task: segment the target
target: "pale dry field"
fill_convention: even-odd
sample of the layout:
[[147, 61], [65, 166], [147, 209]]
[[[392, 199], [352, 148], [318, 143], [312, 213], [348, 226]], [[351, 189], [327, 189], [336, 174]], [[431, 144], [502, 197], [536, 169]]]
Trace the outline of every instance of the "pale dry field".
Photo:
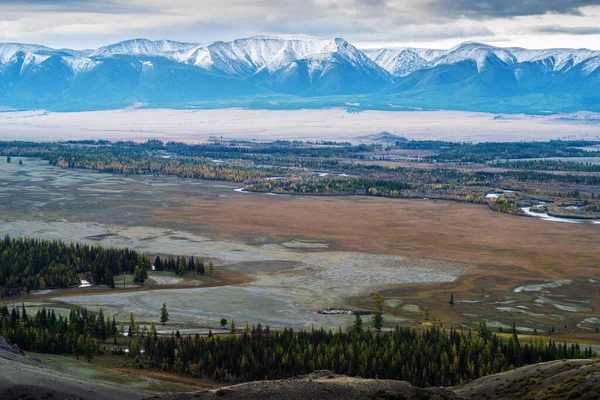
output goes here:
[[351, 141], [357, 143], [370, 141], [369, 136], [387, 132], [415, 140], [440, 140], [478, 142], [483, 141], [498, 141], [547, 140], [564, 138], [598, 140], [600, 128], [600, 115], [592, 113], [544, 116], [516, 115], [499, 115], [484, 113], [449, 111], [366, 111], [352, 114], [343, 109], [267, 110], [229, 109], [197, 110], [148, 109], [122, 110], [67, 113], [36, 111], [0, 113], [0, 140], [24, 140], [47, 141], [84, 139], [133, 140], [143, 141], [149, 138], [190, 142], [201, 142], [210, 138], [272, 140], [282, 139]]

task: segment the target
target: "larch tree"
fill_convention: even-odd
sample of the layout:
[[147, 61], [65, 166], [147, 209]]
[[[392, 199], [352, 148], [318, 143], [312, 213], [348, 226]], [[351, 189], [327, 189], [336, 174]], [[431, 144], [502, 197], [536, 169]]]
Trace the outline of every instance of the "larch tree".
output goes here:
[[129, 321], [129, 325], [128, 336], [134, 336], [136, 330], [135, 317], [133, 312], [130, 312]]

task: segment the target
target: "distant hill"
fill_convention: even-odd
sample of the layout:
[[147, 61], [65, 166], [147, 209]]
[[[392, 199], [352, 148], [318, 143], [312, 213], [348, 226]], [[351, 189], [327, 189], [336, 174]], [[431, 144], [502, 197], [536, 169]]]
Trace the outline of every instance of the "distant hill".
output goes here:
[[420, 49], [416, 48], [360, 50], [341, 38], [328, 39], [299, 35], [295, 36], [263, 36], [206, 44], [187, 43], [164, 40], [133, 39], [90, 50], [55, 49], [32, 44], [0, 43], [0, 109], [42, 109], [75, 111], [126, 107], [138, 103], [151, 107], [226, 107], [285, 108], [344, 106], [347, 102], [360, 103], [359, 109], [453, 109], [498, 112], [545, 113], [549, 112], [600, 111], [600, 51], [581, 49], [558, 49], [530, 50], [518, 48], [501, 48], [479, 43], [467, 42], [448, 50]]
[[384, 143], [394, 144], [397, 142], [406, 142], [409, 140], [403, 136], [399, 136], [386, 131], [378, 133], [359, 137], [359, 139], [368, 140], [373, 142]]

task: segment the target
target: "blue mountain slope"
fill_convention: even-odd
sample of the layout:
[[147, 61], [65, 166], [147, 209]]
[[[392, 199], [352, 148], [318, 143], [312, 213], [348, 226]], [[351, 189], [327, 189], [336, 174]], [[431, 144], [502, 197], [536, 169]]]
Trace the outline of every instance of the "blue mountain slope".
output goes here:
[[387, 73], [356, 68], [343, 57], [338, 54], [333, 54], [330, 59], [322, 60], [301, 60], [295, 61], [285, 68], [275, 72], [260, 83], [276, 92], [304, 96], [323, 96], [373, 93], [391, 84], [392, 80]]
[[506, 49], [478, 43], [465, 43], [449, 50], [404, 49], [360, 51], [341, 38], [327, 39], [302, 36], [277, 36], [242, 39], [205, 45], [169, 41], [129, 40], [93, 50], [52, 49], [44, 46], [10, 43], [0, 44], [0, 107], [21, 109], [80, 110], [118, 108], [144, 102], [150, 107], [182, 107], [199, 104], [223, 106], [245, 104], [254, 107], [296, 108], [341, 105], [351, 101], [367, 108], [396, 109], [394, 104], [426, 108], [442, 108], [499, 112], [518, 112], [600, 110], [600, 52], [582, 49], [527, 50], [518, 48]]

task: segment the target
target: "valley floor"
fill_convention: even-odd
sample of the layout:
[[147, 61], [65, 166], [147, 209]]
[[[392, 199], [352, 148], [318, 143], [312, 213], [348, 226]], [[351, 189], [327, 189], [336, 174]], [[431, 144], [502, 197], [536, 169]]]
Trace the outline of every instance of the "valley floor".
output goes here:
[[[597, 249], [598, 225], [561, 223], [497, 213], [486, 206], [442, 201], [408, 200], [371, 197], [328, 197], [282, 196], [237, 192], [235, 184], [213, 181], [192, 181], [173, 177], [127, 176], [57, 168], [39, 160], [27, 159], [20, 169], [0, 164], [3, 188], [0, 197], [0, 230], [13, 236], [29, 236], [122, 246], [155, 254], [193, 255], [216, 261], [218, 275], [212, 280], [185, 279], [182, 283], [169, 273], [150, 280], [145, 288], [106, 292], [94, 287], [44, 292], [15, 300], [33, 309], [42, 305], [69, 308], [80, 304], [94, 310], [101, 306], [120, 321], [127, 321], [132, 310], [140, 324], [156, 322], [162, 303], [167, 302], [172, 318], [166, 330], [199, 331], [218, 328], [220, 318], [235, 319], [239, 326], [257, 324], [300, 328], [349, 326], [354, 317], [317, 314], [320, 308], [350, 305], [371, 310], [370, 293], [379, 289], [386, 299], [386, 324], [424, 325], [442, 322], [449, 326], [476, 327], [479, 320], [487, 320], [490, 327], [508, 329], [514, 320], [521, 332], [545, 334], [552, 338], [596, 345], [600, 340], [597, 331], [600, 300]], [[451, 293], [456, 297], [455, 307], [447, 305]], [[425, 306], [430, 310], [429, 321], [424, 316]]]
[[412, 140], [437, 140], [470, 142], [491, 141], [546, 141], [556, 139], [572, 139], [597, 140], [600, 123], [600, 113], [585, 113], [538, 116], [517, 114], [513, 115], [452, 111], [373, 111], [351, 112], [341, 108], [332, 109], [270, 110], [235, 109], [184, 110], [162, 109], [133, 109], [68, 113], [40, 111], [0, 112], [0, 140], [20, 140], [43, 141], [98, 139], [113, 140], [133, 140], [144, 141], [150, 138], [166, 141], [200, 142], [212, 137], [232, 139], [271, 141], [276, 140], [313, 140], [350, 141], [356, 143], [371, 143], [382, 131]]

